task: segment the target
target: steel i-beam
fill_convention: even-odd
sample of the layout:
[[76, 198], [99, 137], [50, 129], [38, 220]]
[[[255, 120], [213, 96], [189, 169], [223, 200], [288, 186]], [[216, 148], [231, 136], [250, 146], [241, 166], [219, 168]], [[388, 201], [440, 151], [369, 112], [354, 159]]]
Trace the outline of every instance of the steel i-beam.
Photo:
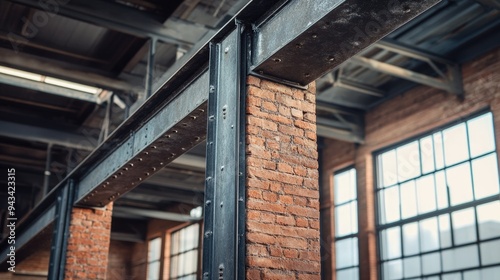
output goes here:
[[244, 279], [244, 261], [245, 243], [244, 236], [245, 194], [245, 101], [247, 64], [246, 49], [246, 33], [242, 25], [238, 24], [236, 29], [221, 41], [210, 43], [210, 90], [208, 103], [207, 162], [205, 197], [203, 256], [203, 279]]

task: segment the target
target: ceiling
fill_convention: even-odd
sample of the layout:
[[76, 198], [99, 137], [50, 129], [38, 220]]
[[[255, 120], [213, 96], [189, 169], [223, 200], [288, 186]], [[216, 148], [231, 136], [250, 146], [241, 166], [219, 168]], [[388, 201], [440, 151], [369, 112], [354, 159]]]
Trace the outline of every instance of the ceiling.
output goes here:
[[[241, 8], [248, 1], [226, 0], [80, 0], [49, 2], [58, 4], [45, 6], [34, 0], [0, 0], [0, 168], [16, 167], [19, 179], [20, 213], [27, 213], [53, 187], [115, 129], [143, 102], [154, 85], [179, 58], [201, 43]], [[442, 2], [318, 80], [318, 132], [320, 136], [363, 143], [363, 113], [419, 84], [436, 87], [458, 96], [462, 94], [459, 65], [500, 46], [500, 0], [456, 0]], [[138, 187], [115, 202], [114, 220], [118, 221], [114, 227], [115, 237], [124, 240], [141, 240], [142, 235], [124, 225], [132, 221], [141, 226], [150, 218], [189, 220], [190, 211], [203, 202], [205, 144], [201, 143]], [[57, 82], [57, 78], [91, 87], [84, 90], [74, 85]], [[360, 30], [360, 40], [376, 26], [372, 29]], [[25, 71], [13, 75], [12, 68]], [[7, 196], [4, 189], [0, 196]], [[2, 204], [8, 200], [0, 198]]]

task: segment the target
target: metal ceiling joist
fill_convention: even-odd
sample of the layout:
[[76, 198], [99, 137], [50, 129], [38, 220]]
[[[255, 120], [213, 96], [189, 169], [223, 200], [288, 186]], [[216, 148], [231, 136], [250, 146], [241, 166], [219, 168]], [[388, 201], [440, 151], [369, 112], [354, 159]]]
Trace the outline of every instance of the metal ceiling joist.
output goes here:
[[94, 149], [95, 139], [91, 139], [83, 135], [45, 128], [0, 120], [0, 136], [31, 141], [35, 141], [45, 143], [50, 143], [56, 145], [74, 149], [90, 151]]
[[348, 130], [340, 129], [318, 123], [317, 126], [317, 135], [322, 137], [340, 140], [343, 141], [355, 143], [362, 143], [364, 142], [364, 138], [355, 134], [352, 132]]
[[[437, 73], [438, 78], [417, 72], [384, 62], [373, 59], [360, 56], [356, 56], [350, 59], [348, 63], [359, 65], [370, 69], [390, 75], [408, 80], [435, 88], [441, 89], [454, 94], [459, 95], [463, 95], [463, 89], [461, 75], [458, 64], [433, 54], [389, 40], [382, 40], [373, 45], [376, 47], [388, 51], [410, 58], [422, 61], [426, 63]], [[441, 70], [440, 65], [446, 67], [446, 73]]]
[[49, 61], [25, 54], [6, 49], [0, 48], [0, 65], [11, 67], [58, 78], [62, 78], [71, 81], [85, 84], [90, 86], [94, 86], [105, 89], [122, 91], [125, 92], [139, 92], [144, 90], [144, 86], [142, 79], [128, 80], [128, 81], [116, 79], [82, 70], [76, 70], [69, 67], [65, 67], [59, 66]]
[[364, 143], [364, 129], [362, 117], [360, 114], [359, 116], [355, 116], [356, 122], [347, 121], [341, 117], [340, 120], [333, 120], [329, 118], [317, 117], [317, 135], [327, 138], [331, 138], [349, 142], [358, 143]]
[[142, 209], [130, 207], [116, 206], [113, 210], [113, 215], [127, 214], [131, 215], [140, 216], [156, 219], [166, 220], [180, 222], [187, 222], [196, 221], [200, 218], [194, 218], [189, 215], [171, 212], [162, 211], [146, 209]]
[[99, 104], [102, 102], [98, 96], [84, 92], [49, 84], [25, 79], [7, 75], [0, 74], [0, 84], [5, 84], [26, 89], [37, 91], [49, 94], [63, 97], [73, 99], [84, 101], [97, 104]]
[[[161, 41], [177, 45], [192, 45], [197, 42], [187, 36], [180, 36], [180, 33], [175, 28], [167, 27], [143, 13], [134, 10], [125, 6], [106, 1], [86, 0], [78, 0], [64, 1], [63, 5], [55, 1], [55, 5], [50, 6], [41, 4], [43, 1], [31, 0], [8, 0], [11, 2], [60, 15], [106, 28], [133, 35], [140, 38], [156, 38]], [[197, 28], [205, 28], [201, 26]]]

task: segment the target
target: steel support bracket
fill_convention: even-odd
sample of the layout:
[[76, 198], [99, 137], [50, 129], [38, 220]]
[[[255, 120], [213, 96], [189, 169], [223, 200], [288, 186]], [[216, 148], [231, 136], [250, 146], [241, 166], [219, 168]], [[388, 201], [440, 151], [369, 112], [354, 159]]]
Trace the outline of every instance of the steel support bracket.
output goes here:
[[211, 42], [210, 47], [210, 80], [208, 106], [207, 161], [204, 215], [203, 267], [202, 271], [204, 280], [213, 279], [245, 279], [245, 236], [244, 231], [245, 219], [245, 104], [247, 65], [247, 33], [242, 24], [238, 23], [236, 29], [219, 42]]

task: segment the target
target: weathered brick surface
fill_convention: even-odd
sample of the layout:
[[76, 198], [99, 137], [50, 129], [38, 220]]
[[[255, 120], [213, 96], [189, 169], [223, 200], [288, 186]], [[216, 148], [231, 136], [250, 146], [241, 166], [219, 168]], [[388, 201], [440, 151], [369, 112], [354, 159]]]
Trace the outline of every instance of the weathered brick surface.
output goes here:
[[[393, 145], [404, 140], [432, 130], [449, 123], [467, 117], [472, 114], [488, 108], [493, 112], [494, 118], [497, 147], [500, 147], [500, 49], [497, 49], [471, 62], [461, 66], [465, 92], [464, 100], [440, 90], [423, 86], [415, 88], [382, 104], [368, 112], [365, 117], [365, 143], [361, 146], [333, 140], [326, 140], [322, 165], [324, 173], [322, 205], [322, 212], [325, 218], [322, 232], [326, 235], [334, 233], [333, 211], [332, 206], [333, 196], [331, 192], [333, 184], [332, 177], [333, 172], [354, 164], [357, 170], [358, 192], [360, 279], [377, 280], [376, 237], [374, 183], [374, 171], [373, 152], [379, 149]], [[331, 252], [335, 252], [332, 238], [326, 245]], [[331, 271], [335, 271], [334, 256], [329, 260], [332, 265]]]
[[246, 154], [247, 170], [247, 261], [247, 279], [320, 279], [319, 222], [318, 156], [316, 142], [315, 103], [315, 85], [310, 85], [308, 90], [300, 90], [253, 77], [248, 77]]
[[69, 280], [74, 279], [74, 280], [105, 279], [108, 265], [108, 254], [110, 243], [112, 203], [102, 209], [94, 209], [80, 208], [76, 207], [72, 209], [66, 260], [65, 279]]

